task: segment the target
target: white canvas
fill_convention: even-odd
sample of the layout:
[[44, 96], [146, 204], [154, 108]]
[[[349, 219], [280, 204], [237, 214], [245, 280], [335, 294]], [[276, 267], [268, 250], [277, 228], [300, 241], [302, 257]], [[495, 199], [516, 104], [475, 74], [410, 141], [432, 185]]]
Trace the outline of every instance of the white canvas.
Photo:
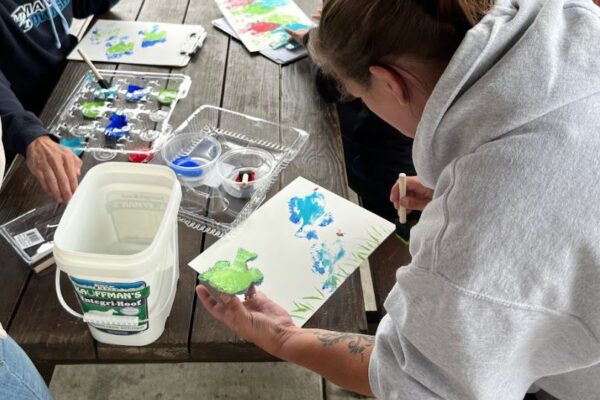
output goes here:
[[393, 224], [347, 200], [330, 192], [301, 177], [295, 180], [262, 206], [241, 226], [231, 234], [221, 239], [188, 264], [200, 273], [207, 271], [219, 261], [233, 261], [240, 247], [259, 256], [247, 264], [248, 268], [258, 268], [265, 277], [258, 289], [289, 312], [296, 323], [302, 325], [315, 313], [345, 280], [394, 230]]
[[206, 32], [201, 25], [184, 25], [149, 22], [98, 20], [91, 30], [84, 37], [78, 46], [69, 56], [68, 60], [82, 60], [76, 50], [81, 49], [94, 62], [103, 62], [163, 66], [185, 66], [189, 61], [189, 55], [185, 52], [193, 52], [194, 44], [202, 45]]
[[235, 31], [246, 48], [251, 52], [256, 52], [269, 48], [274, 44], [288, 40], [289, 36], [284, 29], [298, 30], [303, 29], [308, 29], [314, 25], [302, 10], [291, 0], [215, 0], [227, 21]]

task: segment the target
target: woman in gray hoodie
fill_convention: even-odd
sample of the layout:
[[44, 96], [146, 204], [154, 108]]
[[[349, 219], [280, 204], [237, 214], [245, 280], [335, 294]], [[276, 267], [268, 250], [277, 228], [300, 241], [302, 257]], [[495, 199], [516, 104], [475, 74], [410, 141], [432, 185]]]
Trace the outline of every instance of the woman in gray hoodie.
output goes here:
[[411, 234], [411, 264], [397, 270], [397, 281], [385, 304], [387, 312], [374, 337], [295, 327], [286, 312], [259, 293], [244, 301], [224, 296], [221, 303], [214, 302], [203, 287], [197, 288], [201, 300], [210, 313], [237, 333], [280, 358], [306, 366], [345, 388], [385, 398], [400, 399], [521, 400], [527, 391], [538, 387], [560, 399], [600, 399], [600, 115], [600, 9], [590, 0], [328, 0], [324, 7], [320, 27], [311, 34], [311, 54], [343, 87], [398, 130], [414, 137], [413, 159], [422, 184], [433, 189], [432, 198]]

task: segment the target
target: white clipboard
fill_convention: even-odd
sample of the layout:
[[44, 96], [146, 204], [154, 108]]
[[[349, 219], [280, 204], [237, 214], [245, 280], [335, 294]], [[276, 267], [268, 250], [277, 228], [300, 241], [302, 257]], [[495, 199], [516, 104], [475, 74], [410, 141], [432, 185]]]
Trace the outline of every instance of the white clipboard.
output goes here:
[[[275, 63], [283, 65], [288, 64], [306, 57], [308, 54], [307, 50], [303, 47], [293, 51], [284, 48], [276, 49], [264, 49], [259, 52], [261, 54]], [[213, 26], [238, 40], [240, 39], [234, 30], [224, 17], [212, 21]]]
[[180, 67], [185, 67], [189, 62], [192, 55], [200, 49], [207, 35], [206, 30], [200, 25], [188, 25], [147, 22], [108, 20], [99, 19], [67, 58], [71, 60], [82, 60], [77, 51], [79, 47], [94, 62]]

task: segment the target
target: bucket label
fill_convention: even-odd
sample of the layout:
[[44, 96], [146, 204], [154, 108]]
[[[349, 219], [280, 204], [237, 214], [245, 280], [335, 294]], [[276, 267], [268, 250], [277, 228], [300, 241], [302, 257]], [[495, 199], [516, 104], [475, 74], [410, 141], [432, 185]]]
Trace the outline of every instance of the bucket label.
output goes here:
[[[150, 294], [150, 288], [143, 281], [127, 283], [103, 282], [86, 280], [70, 277], [71, 281], [78, 296], [79, 302], [84, 313], [88, 317], [95, 321], [88, 324], [106, 333], [117, 335], [131, 335], [148, 329], [148, 311], [147, 300]], [[137, 317], [140, 322], [136, 322], [132, 317]]]

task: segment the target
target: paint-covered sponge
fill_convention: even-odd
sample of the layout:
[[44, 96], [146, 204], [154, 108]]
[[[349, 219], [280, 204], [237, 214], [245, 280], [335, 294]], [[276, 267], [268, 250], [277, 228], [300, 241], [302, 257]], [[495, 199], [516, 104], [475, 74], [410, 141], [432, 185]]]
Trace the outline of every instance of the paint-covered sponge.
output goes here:
[[115, 141], [120, 139], [124, 137], [129, 134], [130, 128], [127, 121], [127, 117], [125, 115], [117, 113], [113, 113], [110, 118], [109, 124], [106, 126], [105, 131], [106, 139]]
[[125, 96], [127, 101], [130, 102], [135, 102], [144, 101], [146, 98], [148, 94], [148, 90], [140, 86], [131, 84], [129, 85], [128, 86], [127, 91]]
[[258, 268], [248, 268], [247, 263], [256, 259], [258, 255], [244, 249], [240, 248], [233, 262], [225, 261], [217, 261], [214, 266], [205, 272], [200, 274], [198, 278], [200, 283], [218, 292], [230, 295], [236, 295], [246, 293], [250, 287], [261, 284], [264, 278], [263, 274]]

